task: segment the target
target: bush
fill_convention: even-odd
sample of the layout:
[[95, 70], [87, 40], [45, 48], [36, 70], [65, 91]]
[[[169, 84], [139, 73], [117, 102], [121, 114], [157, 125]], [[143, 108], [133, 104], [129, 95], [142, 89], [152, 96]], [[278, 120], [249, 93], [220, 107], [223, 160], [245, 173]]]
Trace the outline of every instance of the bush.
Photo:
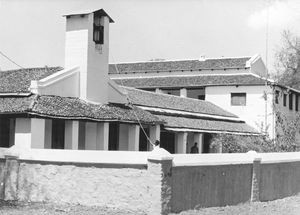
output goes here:
[[221, 143], [222, 145], [222, 149], [223, 153], [242, 153], [247, 152], [251, 150], [258, 152], [271, 152], [286, 151], [282, 146], [277, 144], [273, 141], [269, 140], [264, 136], [260, 135], [261, 136], [254, 136], [223, 134], [218, 134], [213, 137], [211, 144], [212, 149], [213, 148], [217, 148]]

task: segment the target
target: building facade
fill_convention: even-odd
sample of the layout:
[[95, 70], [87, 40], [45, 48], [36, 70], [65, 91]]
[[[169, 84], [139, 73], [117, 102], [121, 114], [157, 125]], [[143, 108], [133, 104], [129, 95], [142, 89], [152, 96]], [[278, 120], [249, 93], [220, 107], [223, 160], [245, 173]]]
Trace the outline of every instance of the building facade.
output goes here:
[[34, 68], [6, 71], [1, 72], [0, 81], [0, 147], [11, 147], [20, 150], [28, 150], [34, 148], [66, 149], [81, 150], [118, 150], [141, 151], [151, 150], [155, 140], [161, 140], [161, 145], [173, 153], [187, 153], [194, 141], [199, 143], [200, 152], [209, 152], [209, 133], [225, 133], [258, 135], [256, 131], [235, 115], [209, 102], [167, 95], [162, 95], [119, 86], [109, 78], [109, 25], [114, 22], [104, 9], [92, 11], [83, 11], [66, 15], [65, 68], [53, 67]]
[[[285, 124], [278, 120], [278, 114], [284, 115], [285, 121], [289, 121], [297, 118], [298, 114], [299, 99], [300, 91], [283, 86], [276, 83], [272, 80], [265, 78], [267, 75], [265, 66], [260, 56], [256, 55], [252, 57], [222, 58], [191, 60], [127, 63], [111, 64], [109, 73], [111, 78], [116, 81], [119, 85], [132, 87], [153, 92], [174, 95], [208, 101], [230, 112], [235, 114], [245, 121], [259, 132], [266, 134], [272, 139], [277, 138], [284, 135], [281, 128]], [[298, 140], [299, 133], [298, 129], [295, 136]]]

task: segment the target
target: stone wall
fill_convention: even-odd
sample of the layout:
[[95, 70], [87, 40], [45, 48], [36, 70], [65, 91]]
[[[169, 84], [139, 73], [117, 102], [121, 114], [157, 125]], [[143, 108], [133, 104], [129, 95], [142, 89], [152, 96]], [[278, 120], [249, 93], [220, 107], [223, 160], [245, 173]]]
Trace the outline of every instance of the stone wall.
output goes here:
[[172, 155], [160, 148], [156, 148], [151, 152], [127, 152], [59, 150], [33, 149], [16, 155], [0, 150], [0, 199], [41, 202], [40, 201], [124, 208], [134, 211], [142, 211], [148, 214], [165, 214], [203, 207], [232, 205], [249, 201], [268, 201], [300, 193], [300, 153], [270, 153], [210, 154], [178, 154]]

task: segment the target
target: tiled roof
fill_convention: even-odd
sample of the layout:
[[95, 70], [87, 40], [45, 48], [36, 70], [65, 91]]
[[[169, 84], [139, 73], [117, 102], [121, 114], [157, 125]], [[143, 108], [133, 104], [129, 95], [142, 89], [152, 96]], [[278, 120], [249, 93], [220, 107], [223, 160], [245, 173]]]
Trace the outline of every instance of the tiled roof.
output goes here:
[[[163, 94], [159, 94], [135, 89], [134, 88], [122, 87], [128, 94], [129, 101], [136, 105], [147, 107], [159, 108], [171, 111], [160, 112], [155, 109], [149, 110], [152, 114], [157, 116], [161, 120], [165, 122], [164, 127], [168, 128], [193, 129], [202, 130], [209, 132], [220, 132], [257, 134], [258, 132], [243, 121], [238, 119], [238, 117], [207, 101], [193, 99]], [[206, 114], [204, 115], [196, 115], [198, 114]], [[227, 117], [225, 118], [219, 118], [217, 117]], [[186, 114], [191, 113], [195, 115]]]
[[138, 123], [137, 116], [142, 123], [152, 124], [163, 123], [158, 118], [150, 113], [139, 108], [122, 105], [116, 105], [112, 104], [108, 105], [99, 105], [88, 103], [84, 101], [77, 98], [73, 98], [54, 96], [42, 96], [32, 95], [28, 97], [0, 97], [0, 114], [13, 114], [20, 113], [32, 115], [36, 115], [45, 117], [56, 118], [79, 120], [106, 121], [114, 121]]
[[244, 133], [259, 133], [251, 127], [249, 126], [245, 123], [228, 121], [223, 121], [210, 119], [196, 119], [183, 117], [158, 115], [158, 117], [166, 122], [165, 127], [168, 128], [194, 129], [203, 130], [208, 132], [215, 131], [223, 132]]
[[[147, 62], [133, 63], [129, 63], [109, 64], [109, 74], [124, 73], [135, 73], [146, 72], [167, 71], [186, 70], [215, 69], [219, 69], [242, 68], [246, 68], [246, 63], [251, 57], [243, 57], [239, 58], [230, 58], [208, 59], [202, 61], [200, 60], [187, 60], [169, 61]], [[117, 70], [116, 68], [117, 65]]]
[[58, 67], [44, 67], [40, 68], [31, 68], [14, 70], [2, 71], [0, 73], [0, 93], [22, 93], [29, 92], [28, 88], [29, 88], [32, 79], [33, 80], [39, 80], [44, 78], [54, 73], [63, 69], [64, 68]]
[[256, 76], [252, 74], [244, 74], [242, 75], [207, 75], [189, 76], [185, 76], [155, 77], [131, 78], [121, 78], [123, 79], [117, 78], [113, 79], [117, 84], [132, 87], [144, 89], [142, 88], [148, 88], [171, 87], [181, 87], [216, 86], [239, 85], [265, 85], [265, 80]]
[[206, 101], [193, 99], [189, 98], [184, 98], [177, 96], [163, 94], [159, 94], [136, 89], [133, 88], [123, 87], [128, 93], [128, 97], [130, 101], [135, 105], [145, 106], [149, 107], [153, 107], [169, 109], [182, 111], [186, 111], [194, 113], [198, 113], [229, 117], [237, 118], [237, 116], [233, 114], [226, 111], [210, 102]]

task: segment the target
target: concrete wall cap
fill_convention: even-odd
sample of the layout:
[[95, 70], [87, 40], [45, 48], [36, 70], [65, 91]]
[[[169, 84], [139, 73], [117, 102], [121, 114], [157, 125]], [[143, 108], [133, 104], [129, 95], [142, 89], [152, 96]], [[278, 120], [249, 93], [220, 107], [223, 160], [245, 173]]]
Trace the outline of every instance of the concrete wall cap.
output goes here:
[[13, 146], [14, 147], [10, 147], [4, 154], [4, 157], [7, 158], [17, 158], [15, 159], [19, 158], [20, 154], [18, 148]]
[[246, 154], [252, 158], [253, 158], [254, 161], [261, 161], [262, 159], [260, 154], [255, 151], [248, 151]]
[[151, 152], [149, 156], [148, 155], [148, 160], [173, 160], [173, 156], [166, 150], [162, 148], [161, 148], [158, 146], [156, 146]]

